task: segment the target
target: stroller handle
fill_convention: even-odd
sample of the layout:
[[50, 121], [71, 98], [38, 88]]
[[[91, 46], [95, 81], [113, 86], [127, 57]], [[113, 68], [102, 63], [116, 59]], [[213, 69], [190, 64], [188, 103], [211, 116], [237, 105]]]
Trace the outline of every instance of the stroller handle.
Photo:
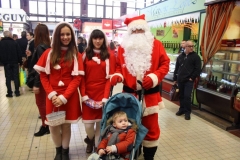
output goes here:
[[141, 102], [143, 98], [144, 94], [144, 89], [142, 85], [142, 82], [139, 80], [137, 80], [137, 84], [138, 83], [141, 85], [142, 89], [140, 94], [139, 95], [139, 101]]

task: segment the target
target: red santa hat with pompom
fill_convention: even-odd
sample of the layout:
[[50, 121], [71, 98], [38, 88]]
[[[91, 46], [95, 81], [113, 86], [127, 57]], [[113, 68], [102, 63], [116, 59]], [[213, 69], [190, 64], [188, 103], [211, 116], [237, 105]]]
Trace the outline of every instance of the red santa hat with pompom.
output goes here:
[[133, 31], [137, 29], [141, 29], [145, 30], [145, 31], [149, 28], [145, 19], [145, 14], [142, 14], [142, 15], [130, 18], [126, 18], [124, 22], [124, 24], [126, 24], [128, 28], [128, 30], [129, 30]]

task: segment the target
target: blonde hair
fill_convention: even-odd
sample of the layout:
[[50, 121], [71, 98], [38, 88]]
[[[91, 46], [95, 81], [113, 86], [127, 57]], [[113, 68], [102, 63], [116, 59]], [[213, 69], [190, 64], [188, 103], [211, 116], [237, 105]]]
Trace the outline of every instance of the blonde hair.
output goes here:
[[122, 111], [118, 111], [114, 113], [112, 117], [110, 117], [107, 121], [107, 126], [113, 124], [116, 120], [118, 117], [125, 116], [127, 117], [128, 121], [130, 121], [132, 125], [131, 128], [132, 129], [136, 132], [138, 128], [136, 123], [135, 120], [131, 119], [128, 118], [126, 113]]

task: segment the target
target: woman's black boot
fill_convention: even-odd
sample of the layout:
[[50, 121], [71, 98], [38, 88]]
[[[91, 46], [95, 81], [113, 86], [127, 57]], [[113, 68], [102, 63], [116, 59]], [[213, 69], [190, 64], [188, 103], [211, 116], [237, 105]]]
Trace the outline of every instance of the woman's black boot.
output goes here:
[[39, 131], [33, 135], [36, 137], [39, 137], [45, 135], [45, 134], [49, 134], [50, 133], [49, 126], [45, 125], [47, 126], [41, 126]]
[[62, 160], [62, 146], [58, 147], [56, 149], [56, 155], [54, 159], [55, 160]]
[[87, 145], [86, 149], [86, 153], [92, 153], [94, 145], [94, 143], [95, 139], [93, 138], [92, 140], [87, 137], [84, 139], [84, 141]]
[[144, 155], [143, 153], [144, 160], [154, 160], [154, 156], [157, 149], [157, 147], [143, 147], [143, 151]]
[[69, 148], [66, 149], [62, 148], [62, 160], [70, 160], [69, 157]]

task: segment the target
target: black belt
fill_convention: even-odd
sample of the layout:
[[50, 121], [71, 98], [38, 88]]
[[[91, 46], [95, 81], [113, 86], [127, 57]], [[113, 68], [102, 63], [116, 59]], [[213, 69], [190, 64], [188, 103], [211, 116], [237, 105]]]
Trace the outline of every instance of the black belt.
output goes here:
[[[159, 87], [159, 85], [158, 85], [153, 88], [147, 89], [149, 90], [144, 90], [144, 95], [156, 93], [160, 92]], [[124, 85], [123, 87], [123, 91], [128, 93], [132, 93], [141, 94], [141, 90], [132, 90], [134, 89], [127, 87], [129, 86]]]

